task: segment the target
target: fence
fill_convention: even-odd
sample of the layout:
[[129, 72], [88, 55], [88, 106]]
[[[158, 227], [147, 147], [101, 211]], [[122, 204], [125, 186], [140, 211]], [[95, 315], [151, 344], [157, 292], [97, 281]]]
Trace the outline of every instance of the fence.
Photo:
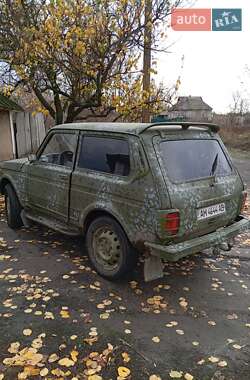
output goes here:
[[15, 120], [13, 120], [14, 130], [16, 138], [16, 156], [19, 157], [27, 156], [29, 153], [33, 153], [37, 150], [45, 136], [46, 133], [43, 114], [40, 113], [33, 115], [27, 112], [17, 112], [15, 116]]

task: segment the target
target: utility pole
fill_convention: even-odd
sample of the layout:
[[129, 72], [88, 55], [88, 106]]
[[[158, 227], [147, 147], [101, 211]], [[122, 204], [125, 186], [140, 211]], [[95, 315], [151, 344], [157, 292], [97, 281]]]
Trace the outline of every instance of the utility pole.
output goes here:
[[[143, 66], [143, 91], [147, 92], [148, 93], [150, 89], [151, 67], [151, 56], [152, 34], [152, 25], [151, 21], [152, 17], [152, 0], [145, 0], [145, 22], [144, 39], [144, 43]], [[150, 122], [150, 113], [148, 109], [144, 108], [142, 112], [142, 122]], [[148, 97], [147, 102], [151, 99]]]

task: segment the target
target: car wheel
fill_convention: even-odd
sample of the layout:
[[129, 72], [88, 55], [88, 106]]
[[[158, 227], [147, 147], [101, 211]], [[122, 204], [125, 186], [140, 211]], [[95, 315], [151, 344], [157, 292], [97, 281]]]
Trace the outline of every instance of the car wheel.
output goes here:
[[15, 229], [21, 227], [23, 224], [21, 217], [21, 214], [22, 208], [15, 192], [12, 186], [8, 184], [8, 185], [5, 186], [5, 211], [6, 215], [7, 223], [10, 228]]
[[119, 279], [125, 276], [128, 272], [132, 270], [136, 264], [136, 260], [137, 256], [135, 251], [131, 245], [125, 233], [119, 224], [119, 223], [110, 217], [103, 216], [105, 217], [99, 217], [91, 223], [88, 229], [86, 237], [86, 242], [89, 258], [96, 271], [102, 276], [108, 279], [113, 280]]

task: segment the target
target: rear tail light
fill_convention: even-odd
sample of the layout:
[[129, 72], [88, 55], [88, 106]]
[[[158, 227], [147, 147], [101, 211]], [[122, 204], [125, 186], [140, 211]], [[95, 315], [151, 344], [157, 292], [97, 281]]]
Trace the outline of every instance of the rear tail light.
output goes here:
[[247, 192], [248, 191], [243, 191], [242, 195], [243, 193], [243, 196], [242, 203], [240, 212], [243, 213], [245, 210], [246, 212], [248, 208], [247, 199], [247, 195], [248, 197]]
[[177, 235], [180, 225], [180, 216], [179, 212], [171, 212], [164, 215], [162, 220], [163, 228], [169, 235]]

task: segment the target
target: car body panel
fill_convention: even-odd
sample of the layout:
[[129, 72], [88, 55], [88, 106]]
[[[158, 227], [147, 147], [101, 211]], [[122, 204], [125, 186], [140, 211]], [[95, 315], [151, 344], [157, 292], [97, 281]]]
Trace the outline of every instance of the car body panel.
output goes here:
[[223, 242], [229, 241], [239, 234], [247, 231], [250, 227], [250, 220], [247, 218], [239, 217], [237, 221], [230, 225], [224, 228], [218, 229], [215, 231], [199, 237], [184, 241], [180, 243], [173, 244], [167, 245], [163, 245], [147, 242], [145, 242], [145, 246], [148, 247], [151, 254], [160, 258], [167, 261], [177, 261], [181, 258], [188, 256], [209, 248], [216, 247], [220, 246]]
[[44, 165], [43, 163], [33, 162], [27, 168], [27, 185], [26, 187], [28, 208], [33, 210], [33, 212], [45, 214], [49, 217], [54, 217], [64, 222], [68, 222], [69, 201], [70, 181], [72, 170], [66, 167], [53, 165]]
[[[79, 230], [79, 234], [85, 231], [86, 222], [93, 213], [104, 212], [114, 217], [122, 226], [132, 244], [142, 251], [152, 248], [150, 244], [166, 247], [195, 239], [212, 233], [221, 228], [227, 228], [235, 223], [240, 211], [243, 198], [243, 183], [237, 171], [234, 167], [224, 146], [216, 131], [218, 127], [203, 123], [183, 123], [177, 126], [172, 123], [155, 124], [123, 123], [79, 123], [75, 124], [58, 126], [51, 129], [38, 151], [38, 158], [50, 138], [51, 134], [69, 132], [77, 134], [78, 138], [78, 144], [74, 153], [74, 164], [71, 168], [33, 161], [25, 159], [8, 161], [0, 164], [0, 184], [2, 192], [4, 184], [7, 180], [12, 184], [25, 211], [48, 218], [50, 227], [52, 221], [64, 223], [64, 230], [73, 228]], [[233, 169], [231, 175], [224, 177], [216, 176], [178, 184], [171, 182], [165, 169], [159, 152], [158, 145], [162, 140], [187, 139], [217, 139]], [[122, 176], [83, 169], [77, 167], [81, 135], [93, 135], [127, 139], [129, 145], [131, 170], [129, 176]], [[176, 236], [169, 236], [162, 227], [161, 219], [163, 214], [173, 210], [179, 210], [181, 218], [180, 228]], [[197, 222], [197, 209], [224, 202], [226, 206], [226, 213], [218, 217]]]
[[[126, 232], [131, 242], [137, 245], [140, 241], [145, 240], [145, 236], [151, 236], [155, 240], [155, 232], [157, 223], [155, 210], [160, 208], [159, 196], [156, 185], [152, 178], [151, 172], [147, 167], [147, 163], [144, 161], [144, 171], [140, 176], [140, 169], [138, 166], [139, 157], [138, 152], [144, 150], [137, 136], [130, 136], [129, 140], [130, 158], [130, 172], [129, 176], [117, 176], [85, 169], [78, 168], [77, 164], [72, 176], [70, 203], [70, 221], [79, 227], [84, 225], [84, 221], [91, 212], [101, 210], [113, 215], [120, 223]], [[102, 136], [110, 137], [114, 135], [108, 133], [102, 133]], [[115, 134], [116, 138], [120, 138], [120, 134]], [[85, 136], [89, 135], [88, 131]]]
[[[162, 178], [164, 179], [170, 199], [172, 209], [178, 209], [181, 216], [181, 223], [178, 235], [170, 240], [178, 241], [190, 239], [209, 233], [221, 227], [232, 223], [239, 214], [242, 200], [243, 183], [232, 163], [226, 150], [221, 140], [218, 135], [202, 131], [183, 131], [180, 135], [173, 131], [172, 133], [154, 137], [153, 142], [162, 172]], [[217, 139], [232, 168], [231, 175], [220, 177], [218, 176], [198, 179], [181, 183], [173, 183], [170, 179], [163, 163], [159, 149], [159, 144], [166, 139], [169, 140], [203, 139], [208, 140]], [[227, 212], [221, 215], [199, 221], [197, 219], [197, 213], [198, 209], [218, 204], [224, 202]], [[165, 207], [166, 211], [169, 208]]]

